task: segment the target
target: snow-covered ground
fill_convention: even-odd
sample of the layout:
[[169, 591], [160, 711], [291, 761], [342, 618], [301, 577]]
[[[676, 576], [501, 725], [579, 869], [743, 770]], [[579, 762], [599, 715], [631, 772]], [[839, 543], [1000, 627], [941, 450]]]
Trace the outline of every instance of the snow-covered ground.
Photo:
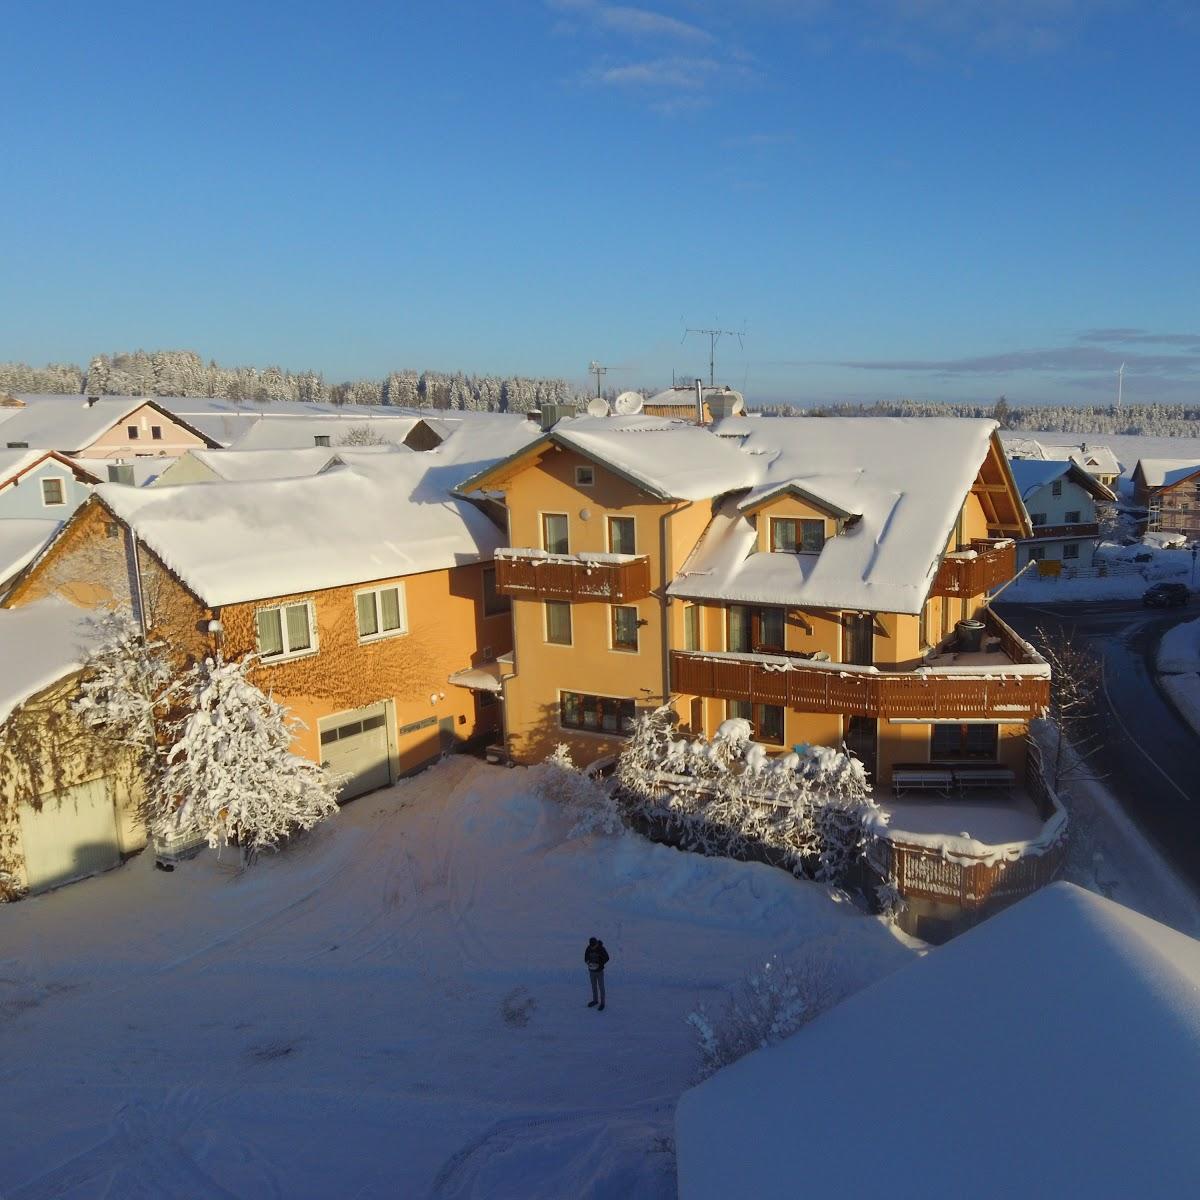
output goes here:
[[[1041, 577], [1033, 567], [1019, 575], [1015, 582], [1003, 590], [1003, 601], [1011, 603], [1035, 603], [1139, 599], [1150, 584], [1159, 581], [1191, 582], [1193, 562], [1190, 550], [1164, 548], [1158, 545], [1138, 543], [1128, 546], [1118, 546], [1113, 543], [1102, 543], [1096, 549], [1095, 568], [1075, 574], [1067, 568], [1060, 577]], [[1103, 575], [1097, 574], [1103, 564], [1117, 573]], [[1148, 561], [1137, 562], [1136, 557], [1149, 555]]]
[[1196, 732], [1200, 734], [1200, 620], [1179, 624], [1166, 633], [1160, 643], [1157, 656], [1159, 680], [1180, 715]]
[[[702, 1000], [717, 1008], [727, 989], [776, 951], [786, 960], [813, 953], [829, 955], [846, 990], [860, 988], [909, 961], [920, 949], [830, 890], [766, 867], [680, 853], [636, 837], [567, 839], [568, 819], [529, 791], [531, 775], [458, 758], [387, 791], [359, 800], [286, 854], [239, 875], [234, 858], [206, 854], [167, 876], [144, 855], [111, 874], [0, 910], [0, 1074], [7, 1099], [0, 1129], [0, 1190], [7, 1200], [83, 1197], [674, 1197], [672, 1126], [675, 1100], [693, 1079], [698, 1059], [684, 1016]], [[611, 952], [608, 1011], [590, 1011], [582, 954], [588, 935], [602, 936]]]

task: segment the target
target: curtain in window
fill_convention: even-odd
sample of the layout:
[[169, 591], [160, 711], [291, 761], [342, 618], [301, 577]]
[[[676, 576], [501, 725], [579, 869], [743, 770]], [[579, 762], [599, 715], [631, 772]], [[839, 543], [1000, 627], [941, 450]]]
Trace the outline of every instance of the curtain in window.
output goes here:
[[612, 553], [629, 554], [635, 554], [635, 523], [634, 518], [611, 518], [609, 526], [610, 532], [610, 548]]
[[759, 627], [759, 645], [764, 648], [782, 649], [784, 645], [784, 615], [782, 609], [764, 608], [760, 610]]
[[797, 544], [797, 522], [793, 519], [781, 519], [772, 519], [771, 524], [772, 550], [778, 552], [796, 552], [799, 548]]
[[383, 630], [394, 631], [401, 627], [399, 588], [388, 588], [379, 593]]
[[801, 548], [803, 552], [821, 552], [825, 541], [825, 529], [824, 522], [820, 520], [811, 520], [805, 519], [800, 522], [802, 543]]
[[358, 630], [360, 637], [372, 636], [378, 632], [378, 624], [375, 605], [375, 598], [373, 593], [365, 593], [357, 595], [356, 599]]
[[636, 649], [638, 644], [637, 617], [637, 608], [629, 606], [618, 606], [613, 608], [613, 643], [614, 647], [626, 649]]
[[546, 606], [546, 637], [548, 642], [560, 644], [571, 644], [571, 612], [569, 603], [557, 601], [547, 601]]
[[284, 611], [286, 621], [288, 650], [293, 652], [311, 647], [308, 607], [306, 604], [288, 606]]
[[258, 613], [256, 617], [258, 630], [258, 646], [260, 654], [264, 656], [278, 655], [283, 652], [282, 630], [279, 610], [271, 610]]
[[728, 611], [728, 650], [735, 652], [749, 652], [751, 648], [751, 626], [749, 609], [741, 605], [730, 605]]
[[691, 605], [686, 607], [684, 611], [685, 637], [685, 649], [691, 651], [700, 650], [700, 607], [696, 605]]

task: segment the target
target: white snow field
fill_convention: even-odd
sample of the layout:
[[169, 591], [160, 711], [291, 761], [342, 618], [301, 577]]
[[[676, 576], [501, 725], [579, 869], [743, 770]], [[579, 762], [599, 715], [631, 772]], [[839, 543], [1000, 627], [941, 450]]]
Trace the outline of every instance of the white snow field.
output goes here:
[[[568, 817], [530, 792], [531, 774], [457, 758], [391, 789], [358, 800], [286, 853], [238, 875], [234, 856], [203, 855], [170, 875], [155, 871], [148, 854], [103, 877], [0, 909], [0, 1075], [8, 1100], [0, 1127], [0, 1194], [9, 1200], [61, 1197], [548, 1197], [674, 1198], [673, 1120], [676, 1099], [693, 1081], [698, 1058], [684, 1018], [701, 1000], [718, 1009], [727, 990], [776, 951], [787, 961], [811, 952], [830, 956], [846, 990], [859, 989], [912, 960], [921, 949], [829, 889], [766, 867], [681, 853], [635, 836], [567, 838]], [[607, 1012], [590, 1011], [582, 954], [589, 935], [601, 936], [610, 950]]]

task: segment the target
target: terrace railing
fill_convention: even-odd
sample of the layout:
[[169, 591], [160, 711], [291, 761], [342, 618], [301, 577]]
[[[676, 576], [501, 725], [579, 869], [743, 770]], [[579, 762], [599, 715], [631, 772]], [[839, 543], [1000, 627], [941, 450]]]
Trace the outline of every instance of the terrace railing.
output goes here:
[[535, 551], [498, 551], [495, 559], [497, 591], [514, 598], [581, 602], [596, 601], [622, 603], [640, 600], [650, 594], [650, 571], [648, 557], [627, 555], [550, 555]]
[[972, 541], [969, 556], [947, 555], [941, 563], [931, 591], [932, 596], [973, 596], [980, 595], [1012, 579], [1016, 573], [1016, 544], [1010, 539], [977, 539]]

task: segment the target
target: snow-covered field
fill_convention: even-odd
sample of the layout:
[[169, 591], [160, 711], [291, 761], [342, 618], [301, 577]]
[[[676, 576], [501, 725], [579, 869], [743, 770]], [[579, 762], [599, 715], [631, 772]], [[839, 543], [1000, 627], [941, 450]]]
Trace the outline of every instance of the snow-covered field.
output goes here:
[[[829, 889], [768, 868], [683, 854], [636, 837], [567, 839], [568, 819], [529, 792], [530, 775], [458, 758], [392, 789], [359, 800], [286, 854], [238, 875], [234, 859], [207, 854], [167, 876], [144, 855], [111, 874], [0, 910], [0, 1074], [7, 1099], [0, 1129], [0, 1194], [9, 1200], [57, 1197], [673, 1197], [675, 1191], [671, 1133], [675, 1100], [694, 1078], [697, 1057], [684, 1017], [700, 1000], [719, 1008], [724, 991], [777, 950], [786, 961], [813, 952], [830, 956], [845, 989], [858, 989], [909, 961], [918, 948]], [[603, 937], [611, 953], [608, 1011], [589, 1010], [582, 949], [592, 934]]]
[[1160, 643], [1157, 656], [1159, 680], [1181, 717], [1200, 735], [1200, 620], [1179, 624], [1166, 633]]

